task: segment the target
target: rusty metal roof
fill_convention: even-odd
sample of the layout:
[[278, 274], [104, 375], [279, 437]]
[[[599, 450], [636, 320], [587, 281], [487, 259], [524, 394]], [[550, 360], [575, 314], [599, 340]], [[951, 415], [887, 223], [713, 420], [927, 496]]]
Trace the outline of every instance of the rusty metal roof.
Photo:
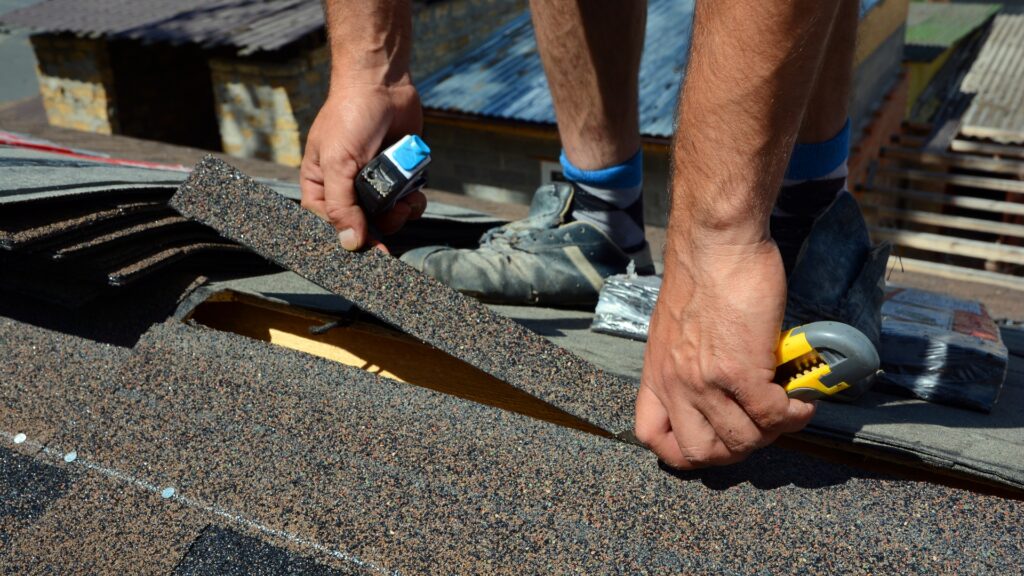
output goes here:
[[989, 139], [1002, 143], [1024, 143], [1024, 14], [1001, 14], [996, 17], [990, 34], [962, 84], [961, 91], [974, 96], [962, 119], [961, 132], [964, 136]]
[[29, 7], [10, 12], [0, 17], [0, 25], [10, 28], [27, 28], [37, 32], [56, 33], [69, 33], [81, 36], [140, 40], [146, 42], [164, 42], [174, 44], [197, 44], [204, 47], [232, 47], [241, 55], [279, 49], [323, 27], [324, 21], [319, 0], [182, 0], [171, 2], [160, 0], [48, 0]]

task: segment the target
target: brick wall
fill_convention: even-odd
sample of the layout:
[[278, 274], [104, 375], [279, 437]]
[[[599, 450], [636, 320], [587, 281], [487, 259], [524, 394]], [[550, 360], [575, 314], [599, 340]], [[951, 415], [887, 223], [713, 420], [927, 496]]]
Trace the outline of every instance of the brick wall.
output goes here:
[[55, 126], [105, 134], [116, 133], [118, 129], [114, 92], [114, 81], [106, 42], [102, 40], [50, 34], [31, 35], [31, 40], [38, 64], [37, 71], [41, 96], [49, 123]]
[[[557, 162], [561, 146], [556, 138], [476, 129], [466, 125], [454, 125], [450, 123], [427, 121], [424, 138], [432, 150], [432, 160], [429, 168], [428, 187], [496, 201], [529, 203], [535, 189], [543, 182], [542, 162]], [[667, 152], [648, 147], [645, 151], [645, 219], [648, 224], [664, 226], [668, 219], [668, 183], [669, 165]]]
[[319, 47], [282, 62], [270, 62], [258, 59], [219, 58], [211, 59], [210, 65], [217, 116], [224, 151], [235, 156], [264, 158], [295, 167], [301, 162], [303, 145], [313, 120], [326, 96], [329, 77], [329, 53], [327, 47]]

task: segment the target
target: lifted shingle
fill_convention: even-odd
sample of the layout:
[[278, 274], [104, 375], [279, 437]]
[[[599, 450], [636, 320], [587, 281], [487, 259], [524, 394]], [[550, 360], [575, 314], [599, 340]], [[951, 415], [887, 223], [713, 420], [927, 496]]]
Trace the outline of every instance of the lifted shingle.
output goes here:
[[352, 254], [342, 248], [329, 224], [218, 159], [209, 156], [200, 162], [172, 199], [170, 205], [183, 214], [210, 226], [226, 237], [246, 245], [268, 259], [355, 303], [362, 309], [417, 338], [567, 412], [616, 434], [630, 429], [637, 383], [605, 372], [507, 318], [494, 313], [485, 306], [420, 273], [395, 258], [375, 250]]

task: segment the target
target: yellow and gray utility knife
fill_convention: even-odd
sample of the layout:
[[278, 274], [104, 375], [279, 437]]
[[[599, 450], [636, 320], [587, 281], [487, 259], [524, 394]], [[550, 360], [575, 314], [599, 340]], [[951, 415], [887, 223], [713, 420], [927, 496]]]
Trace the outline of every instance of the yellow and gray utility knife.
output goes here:
[[865, 379], [873, 377], [878, 373], [880, 362], [876, 348], [864, 334], [851, 326], [837, 322], [820, 321], [793, 328], [783, 333], [776, 353], [777, 367], [774, 381], [783, 386], [791, 398], [809, 401], [834, 395]]

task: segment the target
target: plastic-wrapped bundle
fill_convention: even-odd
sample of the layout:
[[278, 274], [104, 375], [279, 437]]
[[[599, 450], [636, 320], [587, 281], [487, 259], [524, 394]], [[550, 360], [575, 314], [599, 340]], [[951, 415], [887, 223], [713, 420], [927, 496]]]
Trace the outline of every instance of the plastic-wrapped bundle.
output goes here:
[[918, 290], [890, 288], [882, 308], [882, 325], [880, 354], [884, 372], [876, 383], [878, 387], [909, 394], [926, 400], [989, 412], [996, 402], [1007, 372], [1008, 352], [1000, 337], [998, 328], [981, 303]]
[[600, 294], [591, 328], [594, 331], [637, 340], [646, 341], [650, 319], [661, 287], [661, 276], [641, 276], [625, 274], [608, 277], [605, 281]]

